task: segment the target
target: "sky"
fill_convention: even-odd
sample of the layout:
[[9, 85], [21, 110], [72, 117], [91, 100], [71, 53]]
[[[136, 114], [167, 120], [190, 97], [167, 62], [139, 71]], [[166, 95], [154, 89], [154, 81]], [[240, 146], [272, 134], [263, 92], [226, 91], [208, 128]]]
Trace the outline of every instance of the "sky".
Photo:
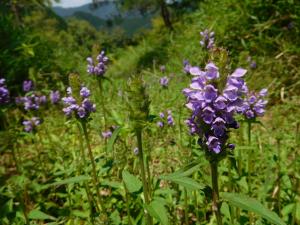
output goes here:
[[91, 3], [93, 1], [91, 0], [60, 0], [60, 3], [54, 3], [56, 2], [52, 1], [53, 2], [53, 6], [60, 6], [66, 8], [72, 7], [76, 7], [87, 4], [87, 3]]

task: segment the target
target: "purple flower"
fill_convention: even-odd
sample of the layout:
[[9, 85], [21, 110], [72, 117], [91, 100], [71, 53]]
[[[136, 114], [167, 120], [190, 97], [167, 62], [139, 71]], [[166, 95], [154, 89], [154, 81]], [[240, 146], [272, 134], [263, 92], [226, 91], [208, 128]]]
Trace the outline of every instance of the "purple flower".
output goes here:
[[190, 68], [191, 66], [188, 60], [184, 60], [183, 63], [184, 67], [183, 71], [187, 74], [189, 74]]
[[95, 112], [96, 110], [96, 105], [92, 103], [91, 102], [89, 99], [85, 98], [82, 102], [82, 106], [87, 112], [92, 113], [90, 112]]
[[63, 108], [63, 111], [67, 117], [69, 117], [74, 113], [75, 116], [79, 119], [83, 119], [88, 118], [91, 113], [96, 111], [96, 105], [92, 103], [88, 97], [90, 96], [90, 90], [87, 88], [83, 86], [80, 91], [80, 93], [79, 93], [82, 98], [80, 102], [73, 97], [72, 95], [71, 97], [72, 91], [70, 87], [67, 88], [67, 97], [63, 97], [62, 100], [64, 104], [66, 107]]
[[205, 68], [206, 70], [206, 74], [205, 74], [207, 79], [210, 80], [214, 79], [219, 78], [219, 74], [218, 69], [215, 65], [216, 64], [210, 63], [208, 63]]
[[217, 140], [219, 139], [213, 136], [209, 136], [209, 137], [206, 143], [208, 147], [208, 149], [218, 154], [219, 153], [221, 152], [221, 145], [219, 140]]
[[160, 121], [158, 123], [157, 121], [157, 126], [161, 128], [164, 126], [164, 123]]
[[6, 79], [2, 78], [0, 80], [0, 105], [8, 103], [10, 99], [10, 95], [9, 97], [10, 94], [9, 91], [6, 86], [5, 84], [5, 80]]
[[217, 89], [212, 85], [207, 85], [206, 87], [205, 85], [204, 92], [204, 100], [209, 103], [213, 101], [217, 98]]
[[175, 124], [174, 120], [171, 114], [170, 113], [167, 117], [167, 122], [170, 126], [174, 126]]
[[214, 47], [214, 32], [210, 32], [209, 30], [205, 29], [204, 31], [200, 32], [200, 34], [202, 38], [200, 42], [200, 45], [208, 49], [210, 49]]
[[175, 124], [174, 120], [172, 116], [172, 112], [171, 110], [167, 110], [167, 115], [168, 113], [166, 120], [164, 120], [165, 116], [166, 115], [162, 112], [159, 113], [160, 118], [164, 121], [159, 121], [157, 122], [157, 126], [162, 128], [162, 126], [163, 128], [165, 123], [169, 125], [170, 126], [174, 126]]
[[165, 88], [168, 87], [169, 79], [169, 78], [165, 76], [161, 78], [160, 79], [160, 85]]
[[47, 100], [46, 96], [42, 95], [43, 96], [38, 96], [34, 93], [33, 93], [29, 95], [24, 97], [17, 97], [15, 100], [17, 105], [18, 104], [23, 104], [25, 110], [27, 111], [34, 110], [38, 110], [40, 107], [40, 105], [45, 104]]
[[52, 104], [57, 104], [59, 102], [60, 98], [60, 93], [57, 89], [56, 91], [51, 91], [50, 94], [50, 100]]
[[203, 116], [203, 121], [208, 124], [211, 124], [215, 116], [215, 111], [209, 106], [208, 106], [204, 108], [203, 111], [202, 118]]
[[110, 130], [102, 132], [102, 137], [105, 139], [107, 139], [111, 137], [112, 136], [112, 132]]
[[33, 88], [33, 82], [30, 80], [25, 80], [23, 83], [23, 90], [24, 92], [28, 92], [32, 90]]
[[135, 147], [133, 151], [134, 155], [138, 155], [139, 154], [139, 150], [138, 147]]
[[267, 94], [267, 89], [263, 89], [258, 93], [253, 93], [255, 92], [249, 93], [249, 91], [244, 99], [242, 106], [238, 108], [238, 112], [242, 114], [248, 119], [254, 119], [257, 117], [263, 116], [265, 112], [265, 106], [266, 108], [267, 101], [263, 99]]
[[80, 96], [86, 98], [88, 98], [90, 95], [90, 90], [87, 88], [83, 86], [80, 91]]
[[24, 129], [26, 132], [30, 132], [34, 130], [37, 126], [41, 124], [41, 120], [37, 117], [33, 117], [29, 120], [25, 120], [21, 123], [24, 125]]
[[103, 76], [104, 76], [105, 73], [107, 69], [108, 58], [105, 56], [105, 52], [103, 51], [101, 51], [99, 55], [97, 57], [97, 62], [93, 62], [95, 61], [90, 57], [87, 58], [88, 65], [87, 66], [87, 71], [90, 75]]

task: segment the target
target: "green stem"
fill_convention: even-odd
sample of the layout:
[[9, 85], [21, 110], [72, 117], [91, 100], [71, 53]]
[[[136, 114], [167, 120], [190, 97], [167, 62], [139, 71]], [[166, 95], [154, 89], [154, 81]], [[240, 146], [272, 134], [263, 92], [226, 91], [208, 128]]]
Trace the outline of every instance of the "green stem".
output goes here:
[[[247, 124], [247, 130], [248, 142], [248, 146], [251, 148], [248, 151], [248, 191], [250, 196], [252, 192], [252, 186], [251, 182], [252, 182], [251, 176], [253, 168], [251, 167], [253, 166], [252, 164], [254, 155], [251, 147], [251, 132], [252, 126], [251, 121], [248, 121]], [[254, 220], [252, 212], [248, 212], [249, 220], [249, 224], [253, 224], [254, 222]]]
[[189, 224], [188, 211], [188, 200], [187, 191], [185, 187], [184, 189], [184, 199], [185, 211], [184, 209], [185, 215], [185, 224], [187, 225]]
[[212, 210], [214, 211], [217, 221], [217, 225], [222, 225], [222, 219], [220, 209], [219, 193], [218, 180], [218, 162], [216, 161], [211, 161], [210, 163], [211, 169], [212, 187], [212, 195], [213, 199], [212, 206]]
[[[79, 136], [80, 149], [81, 157], [78, 157], [83, 160], [78, 160], [78, 171], [80, 175], [82, 172], [85, 174], [85, 170], [84, 172], [83, 169], [83, 165], [87, 165], [86, 160], [84, 149], [82, 134], [82, 130], [79, 124], [76, 125], [78, 125], [79, 133], [78, 138]], [[86, 182], [84, 182], [84, 188], [87, 195], [89, 206], [90, 204], [90, 217], [92, 225], [96, 224], [95, 223], [93, 213], [94, 204], [95, 200], [92, 194], [91, 193], [90, 189]], [[100, 210], [98, 206], [98, 204], [95, 204], [97, 210], [100, 212]]]
[[98, 81], [100, 93], [101, 102], [102, 112], [103, 110], [104, 124], [104, 128], [106, 131], [107, 127], [107, 123], [106, 112], [105, 103], [105, 99], [103, 93], [103, 87], [102, 78], [99, 78]]
[[133, 225], [132, 224], [130, 213], [130, 198], [126, 187], [124, 183], [125, 190], [126, 202], [127, 211], [128, 223], [129, 225]]
[[281, 152], [280, 139], [277, 139], [277, 158], [278, 156], [277, 165], [277, 174], [278, 172], [277, 179], [278, 192], [277, 195], [277, 209], [280, 216], [281, 212], [281, 205], [280, 201], [281, 193]]
[[98, 203], [99, 203], [101, 208], [99, 209], [103, 212], [105, 212], [104, 206], [103, 203], [99, 190], [98, 186], [99, 182], [97, 176], [96, 167], [93, 154], [92, 151], [89, 139], [87, 131], [86, 123], [85, 122], [81, 122], [82, 126], [88, 150], [88, 154], [92, 165], [92, 172], [93, 182], [96, 193], [98, 199]]
[[[144, 196], [145, 200], [145, 202], [148, 206], [150, 204], [149, 191], [146, 177], [146, 173], [145, 169], [143, 152], [142, 141], [142, 132], [139, 128], [136, 132], [138, 147], [139, 153], [138, 153], [140, 165], [142, 179]], [[146, 215], [147, 225], [152, 225], [152, 219], [148, 212], [146, 212]]]

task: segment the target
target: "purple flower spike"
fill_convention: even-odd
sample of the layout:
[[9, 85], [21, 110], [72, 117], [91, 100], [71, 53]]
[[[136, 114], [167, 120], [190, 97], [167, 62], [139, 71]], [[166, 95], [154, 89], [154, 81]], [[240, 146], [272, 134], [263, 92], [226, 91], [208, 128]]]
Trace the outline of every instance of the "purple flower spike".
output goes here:
[[214, 47], [214, 32], [209, 32], [206, 28], [204, 31], [200, 32], [200, 34], [202, 38], [200, 42], [200, 45], [208, 49], [210, 49]]
[[88, 97], [90, 96], [90, 90], [82, 85], [82, 87], [79, 94], [82, 98], [83, 99], [79, 102], [72, 96], [72, 92], [71, 88], [67, 88], [67, 97], [63, 97], [62, 100], [64, 104], [66, 107], [63, 108], [63, 111], [67, 117], [71, 117], [74, 111], [74, 115], [78, 118], [76, 119], [83, 119], [88, 118], [91, 113], [96, 111], [96, 105], [92, 103]]
[[5, 80], [6, 79], [2, 78], [0, 80], [0, 105], [8, 103], [10, 99], [10, 95], [9, 97], [10, 94], [9, 91], [6, 86], [5, 84]]
[[87, 66], [87, 71], [90, 75], [103, 76], [104, 76], [105, 73], [107, 69], [108, 58], [105, 56], [105, 52], [103, 51], [101, 51], [99, 55], [97, 57], [97, 62], [93, 62], [95, 61], [90, 57], [87, 58], [88, 65]]
[[57, 104], [59, 102], [60, 98], [60, 92], [58, 91], [51, 91], [50, 94], [50, 100], [52, 104]]
[[[192, 111], [192, 116], [185, 121], [190, 130], [190, 134], [199, 136], [198, 143], [210, 153], [219, 154], [222, 150], [233, 149], [234, 145], [228, 145], [227, 141], [229, 137], [229, 130], [233, 128], [236, 129], [240, 126], [234, 118], [237, 112], [241, 113], [250, 109], [243, 99], [244, 95], [249, 91], [242, 77], [246, 74], [246, 70], [239, 68], [234, 71], [235, 72], [227, 77], [227, 81], [224, 89], [218, 84], [219, 91], [216, 87], [220, 75], [218, 69], [211, 61], [205, 68], [206, 70], [205, 75], [199, 72], [201, 68], [194, 67], [190, 71], [195, 77], [193, 78], [189, 88], [184, 89], [183, 92], [187, 98], [187, 102], [186, 107]], [[257, 110], [261, 113], [264, 113], [261, 109], [265, 102], [258, 102], [253, 97], [252, 101], [255, 101]]]
[[23, 83], [23, 90], [24, 92], [28, 92], [32, 90], [33, 88], [33, 82], [30, 80], [25, 80]]
[[41, 120], [37, 117], [33, 117], [29, 120], [25, 120], [21, 123], [24, 125], [24, 129], [26, 132], [30, 132], [34, 130], [37, 126], [41, 124]]
[[160, 85], [165, 88], [168, 87], [169, 79], [169, 78], [165, 76], [161, 78], [160, 79]]

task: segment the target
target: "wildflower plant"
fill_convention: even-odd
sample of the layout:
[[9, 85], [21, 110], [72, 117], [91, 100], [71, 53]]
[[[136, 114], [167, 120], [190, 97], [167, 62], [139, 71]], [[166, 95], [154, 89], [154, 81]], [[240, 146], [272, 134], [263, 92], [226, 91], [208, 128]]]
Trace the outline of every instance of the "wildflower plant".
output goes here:
[[[149, 171], [149, 162], [144, 158], [148, 159], [148, 157], [145, 157], [144, 154], [142, 136], [142, 132], [145, 126], [147, 125], [149, 117], [149, 110], [150, 102], [149, 97], [146, 91], [146, 86], [141, 76], [140, 75], [132, 76], [128, 83], [127, 98], [127, 106], [129, 113], [129, 118], [131, 123], [131, 127], [136, 136], [138, 146], [134, 149], [133, 153], [139, 157], [140, 170], [142, 179], [143, 187], [144, 198], [146, 205], [149, 205], [151, 200], [150, 187], [150, 172], [147, 177], [147, 171]], [[148, 225], [150, 225], [153, 223], [152, 218], [146, 209], [145, 214], [146, 220]]]
[[[91, 120], [90, 115], [96, 111], [96, 105], [92, 103], [92, 102], [89, 98], [91, 94], [90, 90], [86, 86], [82, 85], [78, 74], [70, 74], [69, 79], [70, 88], [69, 86], [66, 91], [68, 96], [61, 98], [65, 106], [62, 110], [69, 120], [73, 117], [79, 122], [78, 125], [81, 135], [83, 132], [83, 136], [86, 142], [87, 147], [88, 151], [88, 155], [92, 166], [92, 179], [94, 187], [97, 197], [98, 201], [96, 205], [100, 213], [104, 213], [103, 216], [105, 217], [105, 213], [103, 200], [100, 194], [99, 187], [98, 189], [99, 180], [97, 174], [97, 169], [89, 137], [88, 132], [87, 126], [89, 121]], [[79, 140], [81, 141], [84, 139], [80, 137]], [[102, 219], [106, 220], [106, 218]]]

